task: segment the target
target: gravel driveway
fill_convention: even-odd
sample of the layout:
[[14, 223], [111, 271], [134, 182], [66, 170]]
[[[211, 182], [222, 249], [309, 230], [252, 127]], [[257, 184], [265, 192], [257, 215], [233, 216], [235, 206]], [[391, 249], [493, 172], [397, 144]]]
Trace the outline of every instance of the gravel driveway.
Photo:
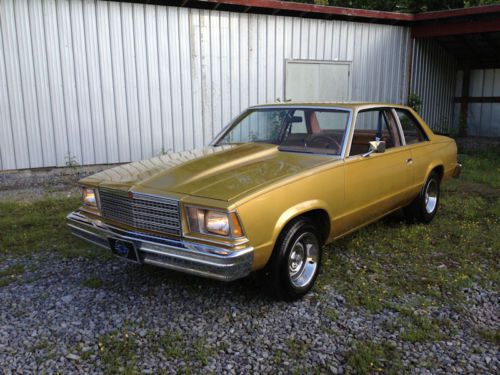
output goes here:
[[[446, 374], [450, 373], [495, 374], [500, 372], [499, 336], [500, 316], [498, 285], [493, 283], [484, 289], [475, 283], [460, 291], [465, 297], [458, 307], [452, 299], [436, 306], [414, 301], [427, 294], [410, 293], [384, 301], [384, 306], [411, 306], [410, 322], [422, 324], [416, 332], [425, 332], [424, 336], [412, 337], [401, 331], [401, 319], [409, 318], [396, 308], [371, 313], [363, 307], [350, 305], [339, 291], [339, 277], [328, 278], [326, 265], [316, 288], [302, 300], [294, 303], [276, 302], [264, 293], [266, 287], [256, 276], [228, 284], [146, 266], [136, 266], [110, 256], [105, 250], [96, 248], [84, 257], [61, 257], [61, 252], [40, 248], [24, 257], [8, 249], [1, 249], [0, 266], [0, 374], [21, 373], [237, 373], [405, 373]], [[76, 175], [70, 171], [59, 170], [52, 173], [38, 172], [0, 174], [0, 201], [31, 201], [45, 196], [75, 196], [74, 181], [95, 170], [79, 170]], [[325, 265], [332, 261], [328, 252], [334, 251], [348, 260], [349, 272], [364, 268], [355, 252], [345, 253], [331, 248], [327, 250]], [[434, 325], [426, 326], [430, 318], [438, 322], [448, 322], [433, 336]], [[0, 241], [3, 234], [12, 234], [16, 227], [0, 228]], [[31, 231], [29, 221], [22, 221], [27, 227], [16, 230]], [[487, 265], [494, 271], [497, 266], [494, 261]], [[427, 318], [419, 320], [419, 314]]]
[[[346, 363], [357, 342], [376, 343], [400, 352], [400, 370], [415, 373], [499, 373], [499, 348], [478, 338], [468, 332], [472, 322], [469, 313], [463, 316], [441, 309], [433, 313], [449, 318], [458, 328], [447, 341], [411, 343], [398, 340], [398, 333], [387, 329], [398, 314], [393, 311], [371, 314], [359, 308], [347, 308], [343, 297], [329, 287], [309, 295], [303, 300], [290, 304], [274, 301], [262, 293], [262, 286], [253, 278], [226, 284], [149, 267], [141, 267], [107, 256], [94, 259], [75, 258], [62, 260], [53, 255], [36, 254], [29, 259], [7, 258], [0, 267], [0, 271], [15, 263], [24, 265], [24, 272], [15, 281], [0, 289], [0, 373], [102, 372], [187, 373], [211, 372], [222, 373], [347, 373], [351, 369]], [[469, 308], [475, 318], [498, 328], [498, 296], [473, 287], [466, 291], [469, 295]]]

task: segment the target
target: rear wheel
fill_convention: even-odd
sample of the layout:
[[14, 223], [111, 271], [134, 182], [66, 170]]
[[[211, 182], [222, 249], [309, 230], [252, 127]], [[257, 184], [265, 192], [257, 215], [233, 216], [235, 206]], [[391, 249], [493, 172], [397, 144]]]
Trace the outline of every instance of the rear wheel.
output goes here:
[[412, 221], [416, 221], [424, 223], [429, 223], [433, 219], [437, 212], [439, 204], [440, 192], [440, 179], [439, 175], [436, 171], [432, 171], [419, 194], [411, 204], [405, 208], [405, 214], [408, 219]]
[[312, 288], [320, 270], [322, 252], [320, 239], [317, 230], [310, 220], [306, 218], [299, 218], [288, 225], [281, 234], [275, 247], [270, 263], [270, 275], [274, 293], [278, 298], [289, 301], [297, 300], [303, 296]]

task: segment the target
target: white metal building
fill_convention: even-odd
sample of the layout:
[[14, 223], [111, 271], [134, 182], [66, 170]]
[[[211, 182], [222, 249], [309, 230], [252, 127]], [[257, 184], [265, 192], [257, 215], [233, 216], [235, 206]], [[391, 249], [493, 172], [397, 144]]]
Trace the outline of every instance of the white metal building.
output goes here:
[[243, 1], [190, 1], [184, 6], [93, 0], [0, 0], [0, 170], [61, 166], [75, 162], [83, 165], [124, 162], [146, 158], [163, 152], [184, 150], [208, 144], [215, 134], [236, 115], [250, 105], [279, 100], [354, 100], [405, 103], [410, 90], [417, 90], [424, 99], [424, 116], [433, 126], [452, 119], [457, 67], [447, 52], [429, 42], [418, 44], [411, 36], [411, 15], [364, 11], [358, 13], [330, 7], [292, 6], [276, 1], [268, 1], [270, 9], [245, 7]]

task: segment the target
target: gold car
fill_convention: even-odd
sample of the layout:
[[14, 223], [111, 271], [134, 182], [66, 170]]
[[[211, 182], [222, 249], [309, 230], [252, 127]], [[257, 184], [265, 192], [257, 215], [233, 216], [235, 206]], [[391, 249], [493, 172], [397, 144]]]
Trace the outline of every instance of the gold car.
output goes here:
[[250, 272], [265, 268], [275, 295], [287, 300], [300, 298], [311, 289], [320, 270], [323, 246], [402, 207], [409, 219], [429, 223], [438, 210], [440, 182], [460, 173], [461, 166], [457, 161], [457, 148], [453, 139], [434, 134], [419, 116], [410, 108], [398, 105], [355, 103], [287, 103], [251, 107], [225, 128], [207, 148], [164, 155], [112, 168], [80, 180], [84, 205], [68, 216], [68, 225], [76, 236], [109, 249], [115, 254], [132, 262], [154, 265], [216, 279], [230, 281], [247, 276]]

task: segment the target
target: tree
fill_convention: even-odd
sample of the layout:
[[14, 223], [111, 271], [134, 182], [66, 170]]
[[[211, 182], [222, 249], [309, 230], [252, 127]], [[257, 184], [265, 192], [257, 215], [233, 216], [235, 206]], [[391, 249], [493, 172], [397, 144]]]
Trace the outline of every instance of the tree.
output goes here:
[[291, 1], [309, 3], [319, 5], [326, 5], [351, 8], [379, 10], [384, 11], [406, 12], [415, 13], [419, 12], [443, 10], [494, 4], [500, 4], [500, 0], [398, 0], [315, 0], [288, 0]]

